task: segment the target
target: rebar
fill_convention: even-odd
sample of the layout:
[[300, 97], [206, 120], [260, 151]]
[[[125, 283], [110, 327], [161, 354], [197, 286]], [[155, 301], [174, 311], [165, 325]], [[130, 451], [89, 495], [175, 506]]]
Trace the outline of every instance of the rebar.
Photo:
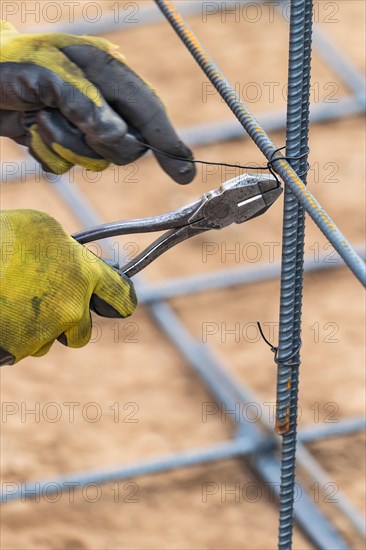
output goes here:
[[[304, 253], [304, 236], [305, 226], [304, 211], [290, 189], [286, 185], [284, 200], [280, 312], [278, 359], [276, 429], [282, 437], [281, 481], [279, 531], [279, 550], [289, 550], [292, 546], [293, 518], [296, 460], [296, 444], [301, 331], [302, 289]], [[309, 107], [312, 10], [312, 0], [291, 0], [287, 116], [286, 139], [286, 155], [297, 160], [289, 160], [294, 171], [301, 174], [303, 182], [306, 186], [306, 173], [308, 150]]]
[[89, 484], [102, 484], [124, 479], [129, 479], [141, 476], [152, 475], [185, 467], [190, 467], [205, 463], [234, 458], [251, 454], [264, 446], [263, 441], [258, 443], [248, 438], [239, 438], [229, 441], [191, 450], [179, 452], [165, 456], [132, 463], [113, 468], [96, 470], [82, 471], [58, 477], [30, 482], [14, 483], [3, 482], [0, 494], [0, 502], [4, 504], [16, 500], [26, 501], [27, 497], [38, 502], [44, 494], [50, 495], [63, 492], [67, 494], [70, 490], [81, 489]]
[[[215, 270], [207, 273], [177, 277], [152, 284], [146, 285], [140, 289], [139, 296], [139, 304], [170, 299], [179, 296], [196, 294], [213, 290], [229, 288], [279, 278], [281, 271], [281, 266], [279, 261], [274, 262], [261, 262], [258, 266], [254, 265]], [[344, 263], [340, 258], [334, 259], [334, 263], [327, 263], [329, 252], [321, 254], [316, 260], [309, 255], [305, 257], [304, 266], [304, 271], [310, 273], [344, 267]], [[354, 245], [354, 247], [363, 258], [366, 258], [365, 243], [361, 245]]]
[[278, 153], [278, 149], [270, 139], [248, 108], [241, 100], [233, 88], [213, 61], [205, 51], [192, 31], [182, 17], [175, 9], [170, 0], [155, 0], [155, 2], [208, 78], [261, 151], [268, 160], [272, 160], [274, 153], [278, 159], [276, 163], [276, 171], [295, 195], [297, 200], [304, 208], [319, 228], [338, 252], [351, 270], [364, 286], [366, 286], [366, 265], [357, 254], [335, 224], [312, 194], [305, 186], [299, 177], [284, 157]]
[[[108, 470], [73, 474], [64, 478], [43, 483], [63, 482], [71, 479], [82, 484], [90, 482], [96, 479], [100, 482], [106, 482], [110, 479], [121, 479], [139, 475], [146, 475], [234, 456], [243, 456], [259, 451], [254, 458], [254, 467], [263, 478], [271, 483], [278, 478], [278, 464], [270, 450], [264, 453], [266, 441], [257, 430], [251, 430], [245, 427], [247, 438], [182, 453]], [[193, 369], [202, 379], [213, 395], [224, 400], [231, 407], [233, 400], [244, 402], [257, 402], [247, 389], [220, 364], [205, 346], [191, 338], [166, 304], [148, 303], [154, 317]], [[317, 548], [345, 548], [345, 544], [305, 493], [295, 507], [295, 516]], [[363, 419], [347, 420], [344, 425], [329, 426], [320, 429], [309, 428], [299, 434], [299, 463], [316, 479], [321, 480], [324, 485], [328, 480], [319, 464], [301, 444], [302, 440], [307, 441], [359, 430], [364, 426]], [[94, 225], [102, 221], [90, 207], [84, 197], [77, 193], [74, 186], [65, 185], [64, 177], [60, 185], [55, 184], [56, 188], [79, 218], [87, 225]], [[147, 302], [156, 302], [173, 295], [181, 293], [180, 282], [176, 281], [180, 288], [159, 293], [159, 289], [151, 298], [151, 285], [140, 285], [143, 297], [146, 288]], [[338, 505], [361, 532], [364, 527], [362, 521], [347, 500], [340, 500]], [[296, 270], [297, 276], [302, 273], [302, 259], [301, 244], [296, 243]], [[296, 282], [294, 293], [295, 308], [301, 313], [301, 296], [296, 289]], [[237, 273], [245, 283], [248, 279], [243, 270], [233, 270], [234, 274], [234, 284], [238, 284]], [[269, 277], [262, 271], [268, 269], [264, 264], [256, 275], [259, 281]], [[359, 112], [361, 107], [356, 105], [354, 98], [346, 98], [354, 112]], [[228, 269], [224, 280], [213, 286], [227, 286], [231, 281]], [[312, 262], [311, 269], [333, 267], [333, 265], [322, 264], [318, 262]], [[300, 164], [291, 167], [303, 173], [306, 165], [304, 156]], [[294, 314], [295, 336], [300, 337], [300, 324], [296, 325], [296, 314]], [[306, 113], [302, 110], [302, 127], [307, 126], [305, 122]], [[327, 109], [321, 109], [320, 116], [327, 118]], [[297, 349], [293, 337], [291, 352]], [[279, 268], [275, 269], [269, 276], [279, 274]], [[296, 393], [292, 392], [290, 404], [294, 402]], [[343, 113], [341, 104], [337, 104], [338, 112]], [[332, 118], [336, 111], [332, 109], [328, 112]], [[302, 140], [301, 152], [307, 150]], [[9, 498], [20, 498], [22, 492]], [[203, 277], [202, 287], [208, 280]], [[192, 286], [184, 291], [192, 291]], [[264, 426], [268, 426], [268, 422], [263, 422]], [[211, 135], [209, 141], [216, 137]], [[193, 291], [197, 291], [195, 283]], [[297, 213], [302, 210], [298, 208]]]

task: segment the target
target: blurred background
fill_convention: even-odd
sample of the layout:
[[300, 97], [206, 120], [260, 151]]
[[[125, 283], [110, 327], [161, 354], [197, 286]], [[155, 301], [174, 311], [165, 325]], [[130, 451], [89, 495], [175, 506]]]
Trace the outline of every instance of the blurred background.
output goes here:
[[[97, 317], [91, 344], [80, 350], [67, 349], [57, 342], [47, 356], [1, 369], [1, 467], [3, 487], [82, 471], [104, 469], [227, 441], [238, 427], [235, 415], [226, 414], [151, 316], [148, 305], [142, 303], [133, 317], [123, 323]], [[0, 545], [5, 549], [252, 549], [276, 548], [278, 507], [268, 487], [254, 472], [252, 459], [228, 459], [175, 471], [66, 492], [2, 504]], [[196, 159], [242, 164], [265, 164], [263, 156], [245, 134], [151, 1], [125, 2], [73, 2], [2, 2], [2, 16], [23, 32], [63, 32], [101, 35], [119, 45], [129, 64], [157, 89], [178, 132], [192, 144]], [[365, 405], [364, 330], [364, 289], [346, 268], [339, 267], [339, 258], [309, 218], [306, 229], [306, 255], [316, 263], [335, 263], [335, 268], [305, 274], [302, 359], [300, 389], [300, 428], [334, 423], [363, 414]], [[111, 167], [99, 174], [74, 169], [61, 180], [41, 172], [33, 160], [26, 161], [26, 150], [1, 138], [1, 209], [32, 208], [46, 211], [60, 221], [70, 233], [83, 228], [80, 206], [74, 212], [59, 192], [62, 185], [76, 189], [83, 205], [102, 222], [155, 215], [181, 206], [241, 172], [225, 167], [200, 167], [192, 185], [181, 187], [168, 179], [150, 154], [128, 167]], [[169, 305], [195, 340], [206, 345], [253, 394], [257, 412], [256, 425], [266, 416], [273, 416], [277, 373], [270, 350], [259, 336], [255, 321], [261, 320], [267, 339], [278, 342], [279, 277], [267, 280], [169, 298]], [[273, 114], [285, 121], [288, 44], [288, 3], [276, 10], [270, 3], [245, 5], [221, 2], [188, 2], [175, 2], [185, 10], [201, 4], [187, 19], [201, 41], [260, 122], [270, 121]], [[309, 187], [353, 245], [364, 241], [365, 126], [362, 114], [351, 110], [351, 114], [311, 124]], [[265, 215], [243, 225], [204, 234], [169, 251], [143, 272], [144, 288], [165, 288], [173, 278], [209, 273], [222, 268], [255, 268], [281, 260], [282, 198]], [[341, 515], [334, 504], [340, 490], [363, 515], [365, 508], [365, 457], [363, 433], [359, 432], [306, 445], [331, 479], [331, 486], [319, 487], [299, 468], [299, 480], [325, 515], [333, 521], [351, 548], [363, 548], [363, 541], [352, 524]], [[357, 0], [326, 2], [314, 0], [314, 21], [360, 74], [365, 70], [365, 3]], [[313, 50], [312, 109], [342, 109], [342, 100], [352, 94], [352, 87]], [[113, 239], [111, 254], [118, 249], [120, 260], [127, 260], [151, 242], [152, 235]], [[197, 125], [213, 123], [217, 132], [232, 124], [240, 137], [197, 145]], [[294, 548], [314, 548], [305, 536], [295, 527]], [[268, 132], [278, 148], [286, 143], [283, 129]], [[238, 403], [239, 413], [249, 425], [254, 423], [252, 415]], [[157, 15], [144, 25], [146, 10]]]

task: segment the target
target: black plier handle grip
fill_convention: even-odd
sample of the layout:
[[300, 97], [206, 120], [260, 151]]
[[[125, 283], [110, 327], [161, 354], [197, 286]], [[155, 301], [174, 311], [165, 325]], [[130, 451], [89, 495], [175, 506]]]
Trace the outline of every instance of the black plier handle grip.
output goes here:
[[75, 240], [82, 244], [105, 238], [130, 234], [163, 231], [168, 230], [129, 263], [119, 269], [128, 277], [134, 276], [159, 256], [177, 244], [201, 233], [213, 229], [221, 229], [233, 223], [239, 224], [254, 218], [262, 214], [275, 202], [282, 192], [277, 180], [272, 175], [244, 174], [223, 183], [220, 188], [206, 193], [198, 200], [189, 205], [162, 215], [146, 218], [115, 222], [101, 225], [81, 231], [72, 235]]

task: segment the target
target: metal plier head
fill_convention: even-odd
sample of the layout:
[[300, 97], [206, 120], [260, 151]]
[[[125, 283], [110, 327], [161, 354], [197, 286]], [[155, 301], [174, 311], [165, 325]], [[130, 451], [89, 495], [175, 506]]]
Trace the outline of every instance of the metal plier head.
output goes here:
[[126, 275], [131, 277], [140, 271], [163, 253], [177, 244], [191, 237], [212, 229], [218, 230], [235, 223], [239, 224], [254, 218], [262, 214], [275, 202], [283, 191], [276, 178], [270, 175], [243, 174], [224, 183], [220, 188], [206, 193], [197, 201], [172, 212], [153, 217], [110, 223], [85, 230], [73, 235], [78, 242], [83, 243], [109, 237], [134, 233], [151, 232], [168, 230], [128, 264], [122, 267], [121, 271]]
[[277, 181], [273, 176], [265, 175], [254, 175], [244, 174], [226, 182], [218, 189], [205, 193], [201, 200], [201, 204], [188, 221], [192, 226], [199, 227], [203, 229], [221, 229], [233, 223], [239, 224], [254, 218], [262, 214], [272, 205], [282, 192], [282, 188], [278, 185]]

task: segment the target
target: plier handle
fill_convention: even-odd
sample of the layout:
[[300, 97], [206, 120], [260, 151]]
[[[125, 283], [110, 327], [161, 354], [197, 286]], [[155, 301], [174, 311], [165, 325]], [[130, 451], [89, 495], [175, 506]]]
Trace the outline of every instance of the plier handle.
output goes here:
[[75, 240], [82, 244], [105, 238], [136, 233], [154, 232], [168, 230], [131, 261], [119, 269], [127, 276], [131, 278], [162, 254], [177, 244], [201, 233], [213, 229], [219, 230], [233, 223], [240, 224], [261, 215], [275, 202], [283, 191], [277, 181], [272, 175], [242, 174], [222, 184], [220, 188], [207, 192], [198, 200], [181, 208], [158, 216], [108, 223], [84, 230], [72, 235]]

